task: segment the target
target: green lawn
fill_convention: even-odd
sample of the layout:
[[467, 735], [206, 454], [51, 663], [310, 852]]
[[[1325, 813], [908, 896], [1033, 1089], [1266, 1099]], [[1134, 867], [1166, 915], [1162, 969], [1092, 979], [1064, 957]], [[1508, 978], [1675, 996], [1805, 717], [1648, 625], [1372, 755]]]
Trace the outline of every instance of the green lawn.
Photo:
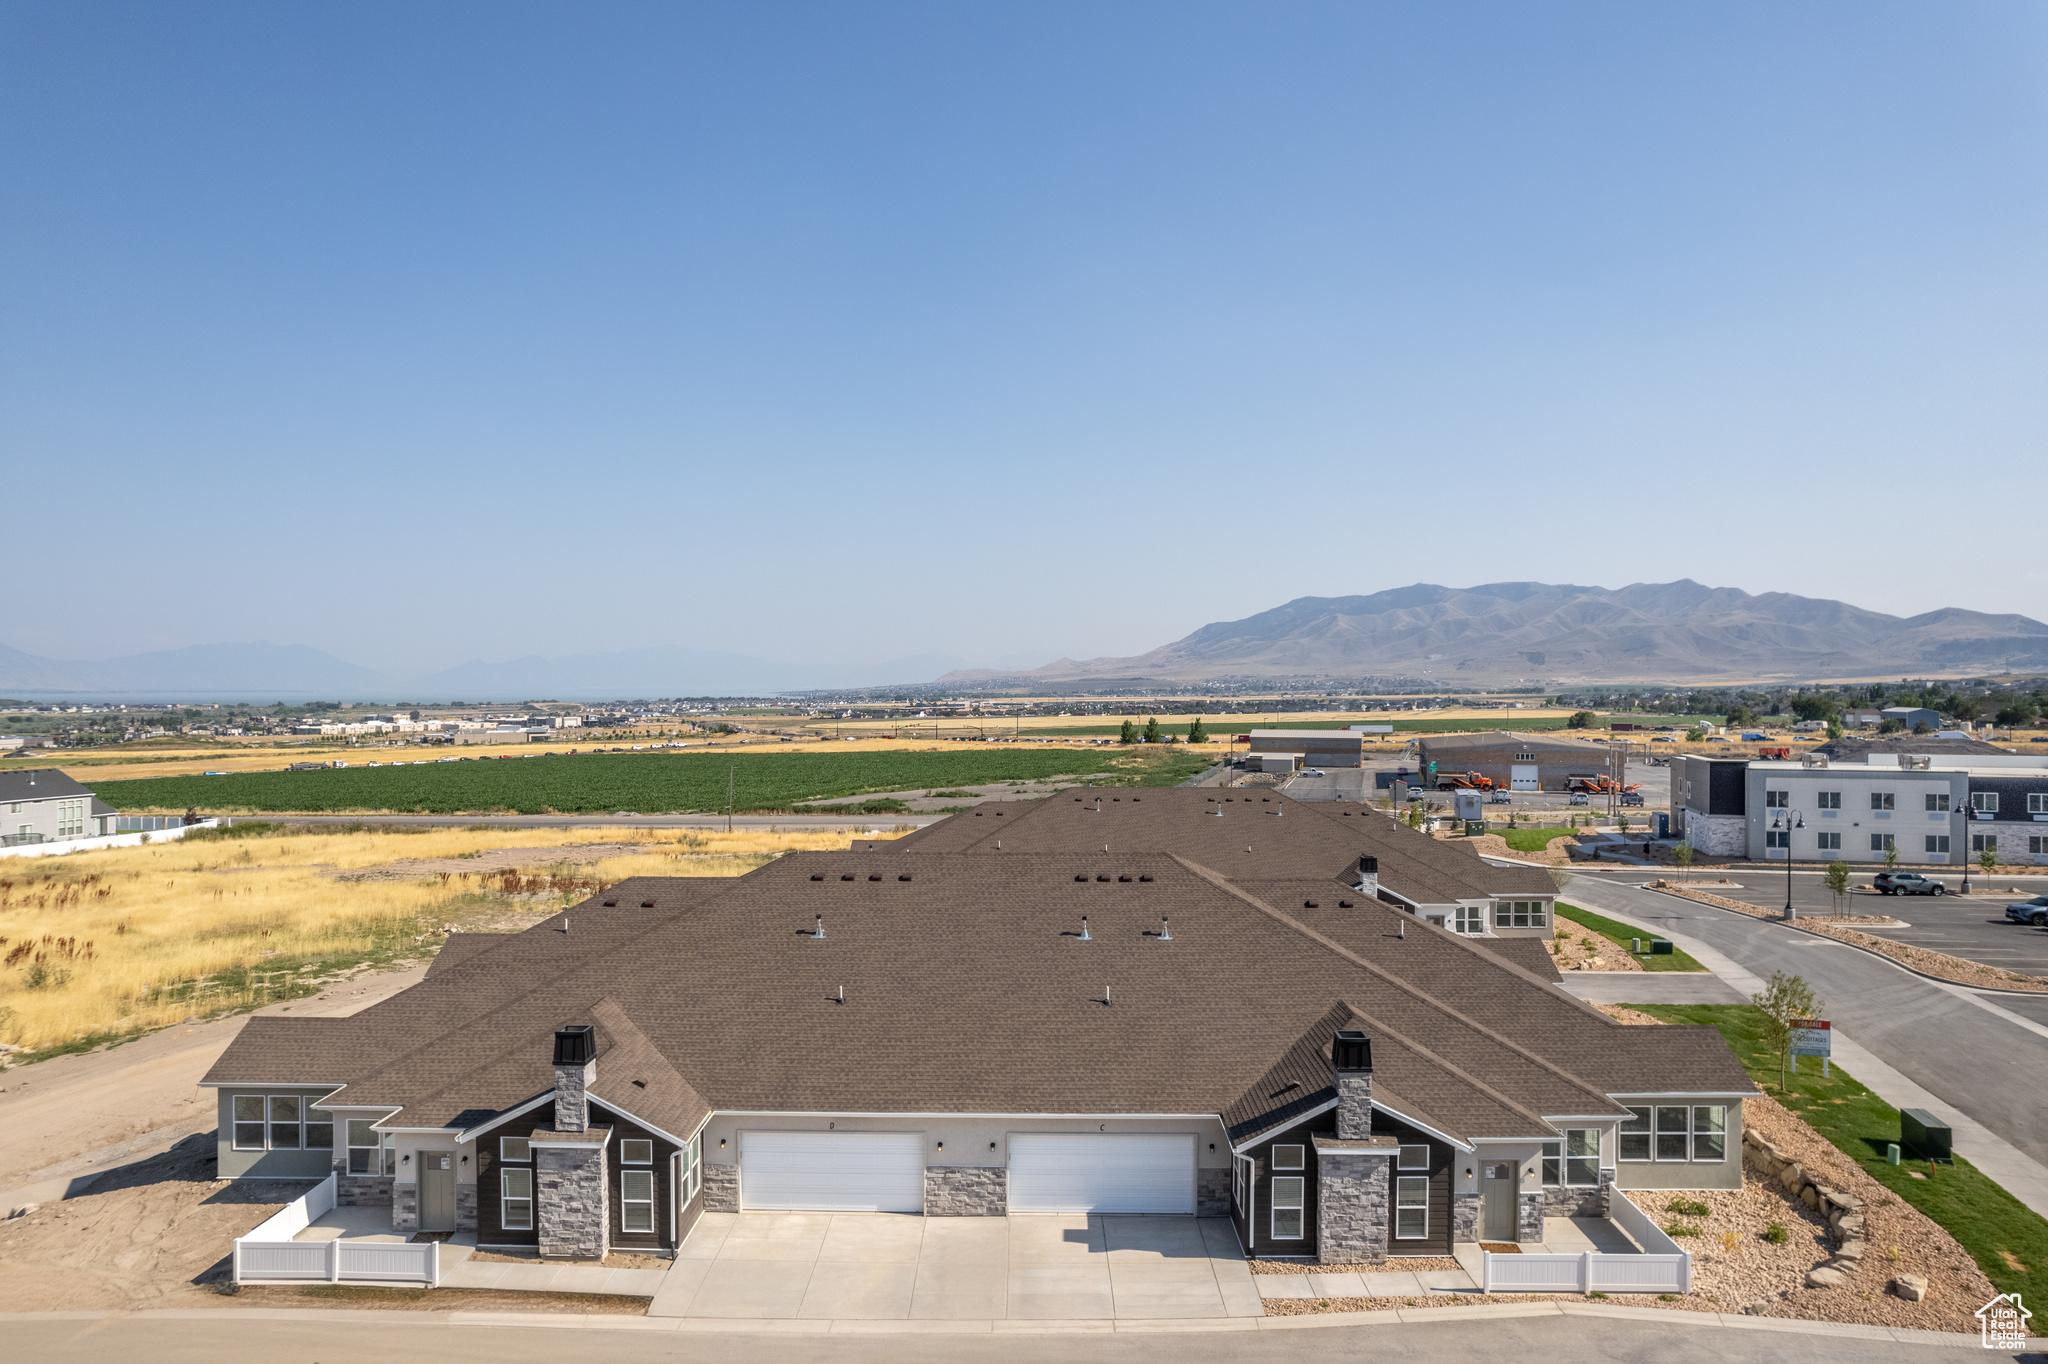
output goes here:
[[1572, 835], [1575, 831], [1569, 828], [1517, 828], [1489, 829], [1503, 838], [1510, 849], [1525, 852], [1540, 852], [1545, 850], [1552, 841]]
[[[1557, 916], [1586, 928], [1614, 942], [1627, 952], [1633, 939], [1641, 939], [1646, 949], [1653, 935], [1561, 901], [1556, 904]], [[1652, 955], [1647, 952], [1629, 954], [1648, 971], [1703, 971], [1707, 968], [1675, 945], [1669, 955]]]
[[[338, 769], [136, 779], [94, 784], [97, 796], [124, 813], [150, 809], [263, 812], [524, 813], [700, 812], [724, 810], [730, 772], [735, 811], [787, 811], [801, 802], [921, 788], [948, 788], [1069, 775], [1112, 784], [1170, 786], [1206, 770], [1214, 759], [1175, 748], [1149, 747], [1139, 750], [990, 750], [803, 754], [662, 752], [541, 756]], [[862, 813], [896, 813], [900, 809], [885, 801]]]
[[[1665, 1022], [1712, 1024], [1722, 1033], [1753, 1079], [1858, 1163], [1888, 1189], [1944, 1227], [1961, 1243], [2000, 1291], [2018, 1293], [2037, 1302], [2048, 1301], [2048, 1222], [1960, 1157], [1928, 1178], [1926, 1162], [1911, 1162], [1895, 1167], [1886, 1162], [1886, 1146], [1900, 1139], [1900, 1113], [1834, 1065], [1830, 1078], [1822, 1079], [1819, 1060], [1806, 1058], [1784, 1094], [1778, 1092], [1779, 1063], [1762, 1042], [1761, 1013], [1751, 1005], [1645, 1005], [1630, 1005]], [[1871, 1253], [1882, 1256], [1886, 1248], [1874, 1246]]]

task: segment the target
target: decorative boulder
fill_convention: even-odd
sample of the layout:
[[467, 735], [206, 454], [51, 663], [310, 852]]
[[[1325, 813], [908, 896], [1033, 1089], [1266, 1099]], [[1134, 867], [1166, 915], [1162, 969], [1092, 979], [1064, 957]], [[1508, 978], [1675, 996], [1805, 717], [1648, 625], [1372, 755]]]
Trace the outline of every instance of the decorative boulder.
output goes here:
[[1899, 1275], [1890, 1284], [1891, 1290], [1906, 1301], [1918, 1302], [1926, 1297], [1928, 1290], [1928, 1281], [1924, 1277], [1912, 1275]]
[[1810, 1270], [1805, 1277], [1805, 1286], [1811, 1288], [1833, 1288], [1847, 1286], [1850, 1281], [1848, 1274], [1841, 1270], [1824, 1265]]

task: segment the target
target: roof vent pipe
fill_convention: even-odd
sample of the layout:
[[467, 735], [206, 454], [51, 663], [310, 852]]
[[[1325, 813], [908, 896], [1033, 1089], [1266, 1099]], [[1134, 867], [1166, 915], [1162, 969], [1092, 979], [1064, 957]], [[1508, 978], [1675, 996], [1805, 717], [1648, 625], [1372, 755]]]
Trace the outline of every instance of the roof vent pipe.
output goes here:
[[1162, 927], [1159, 937], [1159, 941], [1172, 941], [1172, 936], [1170, 930], [1170, 923], [1167, 916], [1162, 916]]
[[1081, 931], [1079, 935], [1079, 940], [1084, 941], [1092, 940], [1089, 928], [1088, 916], [1082, 914], [1081, 919]]
[[814, 940], [821, 940], [825, 939], [826, 935], [822, 925], [822, 914], [820, 913], [815, 916], [816, 924], [813, 935], [811, 935]]

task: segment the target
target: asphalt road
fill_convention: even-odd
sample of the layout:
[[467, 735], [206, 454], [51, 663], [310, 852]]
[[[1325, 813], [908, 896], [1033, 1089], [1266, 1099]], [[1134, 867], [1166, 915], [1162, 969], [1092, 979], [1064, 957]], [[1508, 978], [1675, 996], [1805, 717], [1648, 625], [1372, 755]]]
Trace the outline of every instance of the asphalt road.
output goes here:
[[2014, 1355], [1960, 1354], [1957, 1347], [1785, 1330], [1773, 1324], [1711, 1325], [1688, 1313], [1667, 1313], [1674, 1321], [1548, 1315], [1271, 1330], [968, 1335], [887, 1333], [842, 1335], [705, 1333], [648, 1330], [641, 1318], [628, 1327], [460, 1325], [437, 1313], [295, 1312], [265, 1318], [239, 1312], [199, 1310], [68, 1321], [3, 1319], [10, 1358], [50, 1362], [146, 1359], [153, 1364], [217, 1364], [224, 1359], [261, 1359], [267, 1364], [337, 1364], [355, 1358], [452, 1364], [555, 1364], [564, 1357], [599, 1357], [621, 1364], [654, 1361], [701, 1364], [995, 1364], [1189, 1364], [1193, 1361], [1280, 1364], [1398, 1358], [1406, 1364], [1464, 1364], [1473, 1359], [1515, 1357], [1681, 1364], [1887, 1364], [1965, 1357], [2013, 1359]]
[[[351, 816], [272, 814], [233, 817], [229, 823], [258, 821], [302, 825], [405, 825], [459, 827], [546, 828], [616, 828], [625, 823], [637, 827], [667, 828], [726, 829], [728, 820], [724, 815], [696, 814], [613, 814], [597, 815], [434, 815], [378, 814]], [[730, 822], [734, 829], [758, 829], [857, 828], [865, 830], [884, 830], [904, 825], [921, 827], [945, 816], [916, 814], [869, 816], [843, 814], [832, 816], [783, 815], [734, 815]]]
[[1985, 1000], [1998, 1010], [2038, 1019], [2038, 1014], [2012, 1007], [2016, 996], [1982, 996], [1909, 974], [1868, 953], [1778, 924], [1644, 889], [1637, 885], [1578, 875], [1563, 893], [1591, 909], [1607, 908], [1698, 939], [1762, 979], [1780, 968], [1804, 976], [1824, 1002], [1827, 1017], [1872, 1053], [1947, 1104], [1951, 1104], [2036, 1161], [2048, 1163], [2048, 1037], [1974, 1001]]
[[[1912, 925], [1901, 930], [1864, 925], [1863, 931], [2024, 974], [2048, 975], [2048, 931], [2006, 921], [2003, 907], [2009, 902], [2048, 893], [2048, 877], [2011, 877], [2001, 874], [1988, 882], [1998, 888], [2021, 887], [2021, 894], [1984, 895], [1985, 878], [1972, 875], [1979, 892], [1970, 896], [1886, 897], [1870, 891], [1853, 892], [1841, 912], [1862, 915], [1891, 915]], [[1724, 875], [1740, 883], [1740, 888], [1705, 886], [1715, 894], [1776, 910], [1785, 904], [1787, 877], [1782, 870], [1732, 870], [1705, 875]], [[1792, 901], [1797, 914], [1832, 914], [1838, 911], [1819, 871], [1796, 870], [1791, 873]], [[1867, 884], [1875, 868], [1859, 868], [1854, 880]], [[1960, 873], [1939, 877], [1953, 889], [1960, 884]], [[1645, 880], [1622, 872], [1616, 880]], [[1654, 875], [1667, 877], [1671, 872], [1660, 869]]]

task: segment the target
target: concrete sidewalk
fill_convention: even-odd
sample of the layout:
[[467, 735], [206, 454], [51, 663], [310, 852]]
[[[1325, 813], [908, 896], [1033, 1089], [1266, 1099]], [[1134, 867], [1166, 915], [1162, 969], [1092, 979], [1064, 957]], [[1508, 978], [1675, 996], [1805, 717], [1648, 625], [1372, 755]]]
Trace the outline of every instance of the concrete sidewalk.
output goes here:
[[599, 1266], [480, 1262], [470, 1258], [452, 1266], [443, 1265], [441, 1287], [538, 1292], [607, 1294], [656, 1298], [670, 1272], [658, 1269], [610, 1269]]

